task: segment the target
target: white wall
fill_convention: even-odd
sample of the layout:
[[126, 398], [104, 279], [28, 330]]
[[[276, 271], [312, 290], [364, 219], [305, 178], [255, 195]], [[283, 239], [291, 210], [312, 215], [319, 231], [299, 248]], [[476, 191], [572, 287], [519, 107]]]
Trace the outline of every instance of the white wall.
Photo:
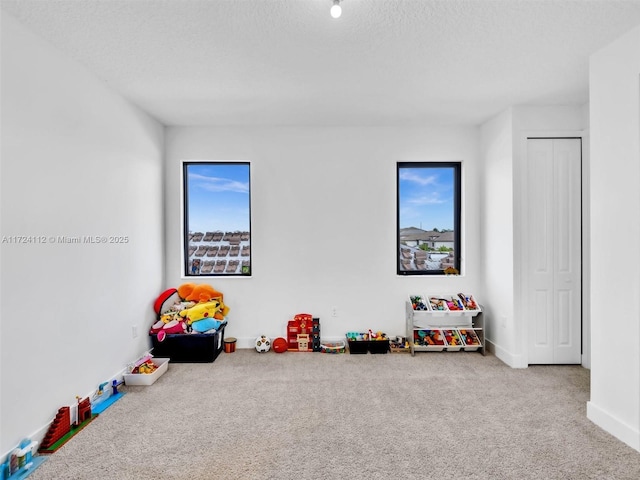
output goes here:
[[[207, 281], [224, 293], [231, 310], [226, 335], [237, 337], [239, 346], [248, 346], [258, 334], [286, 336], [287, 321], [296, 313], [307, 312], [320, 317], [322, 338], [343, 338], [346, 331], [372, 328], [394, 335], [404, 334], [404, 301], [411, 293], [478, 291], [480, 278], [478, 129], [474, 127], [439, 128], [170, 128], [166, 132], [166, 287], [178, 286], [186, 281], [181, 275], [181, 203], [180, 176], [182, 160], [251, 160], [253, 278], [214, 278]], [[396, 161], [455, 161], [463, 161], [463, 277], [397, 277], [396, 272]], [[338, 317], [329, 316], [333, 306], [337, 307]]]
[[513, 114], [511, 108], [481, 126], [481, 145], [482, 167], [479, 178], [482, 190], [481, 198], [482, 206], [480, 213], [482, 242], [481, 259], [481, 269], [484, 277], [482, 294], [487, 322], [487, 346], [499, 358], [509, 365], [516, 364], [514, 358], [516, 354], [514, 338], [514, 264], [513, 199]]
[[[483, 263], [481, 269], [485, 277], [483, 295], [487, 304], [488, 336], [488, 347], [499, 358], [512, 367], [523, 368], [528, 366], [528, 319], [524, 314], [524, 255], [527, 244], [522, 234], [526, 217], [526, 179], [524, 175], [526, 162], [526, 139], [533, 136], [559, 137], [563, 136], [580, 137], [584, 136], [585, 118], [583, 106], [513, 106], [481, 126], [482, 197], [481, 226], [483, 242], [482, 253]], [[588, 146], [583, 144], [583, 161], [588, 158]], [[584, 290], [584, 306], [588, 307], [588, 290]], [[583, 187], [584, 198], [588, 198], [588, 182]], [[582, 247], [588, 252], [589, 242], [588, 237]], [[583, 360], [583, 364], [589, 364], [588, 351]], [[582, 319], [588, 323], [588, 311]], [[583, 330], [588, 335], [588, 325]]]
[[[587, 406], [588, 418], [640, 452], [640, 318], [640, 306], [638, 302], [640, 287], [640, 192], [639, 186], [640, 178], [640, 26], [591, 56], [590, 66], [591, 199], [591, 230], [592, 342], [591, 398]], [[617, 240], [612, 246], [612, 233]]]
[[[59, 407], [75, 403], [75, 395], [87, 395], [100, 383], [111, 378], [148, 349], [147, 327], [153, 316], [151, 306], [163, 283], [162, 163], [163, 131], [159, 124], [124, 101], [83, 68], [26, 30], [10, 15], [2, 13], [2, 101], [1, 174], [2, 296], [0, 457], [25, 437], [44, 433]], [[129, 236], [126, 244], [64, 244], [50, 240], [52, 236]], [[14, 243], [12, 236], [33, 236], [30, 243]], [[132, 324], [139, 325], [139, 338], [132, 339]]]

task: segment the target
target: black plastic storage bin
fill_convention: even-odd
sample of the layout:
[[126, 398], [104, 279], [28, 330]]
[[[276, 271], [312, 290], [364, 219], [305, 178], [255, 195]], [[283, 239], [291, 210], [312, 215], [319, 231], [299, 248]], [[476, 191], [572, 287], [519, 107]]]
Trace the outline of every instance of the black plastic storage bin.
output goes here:
[[352, 340], [347, 337], [349, 350], [349, 354], [364, 354], [368, 353], [368, 341], [360, 340]]
[[388, 339], [384, 340], [372, 340], [368, 341], [368, 350], [373, 354], [386, 354], [390, 349], [390, 343]]
[[373, 354], [386, 354], [390, 349], [390, 343], [388, 339], [384, 340], [353, 340], [347, 337], [349, 349], [350, 354], [365, 354], [369, 352]]
[[224, 341], [224, 330], [227, 323], [223, 323], [218, 330], [212, 333], [184, 334], [168, 334], [162, 342], [158, 341], [157, 334], [150, 334], [152, 340], [154, 357], [163, 358], [169, 358], [171, 362], [178, 363], [210, 363], [214, 361], [223, 349]]

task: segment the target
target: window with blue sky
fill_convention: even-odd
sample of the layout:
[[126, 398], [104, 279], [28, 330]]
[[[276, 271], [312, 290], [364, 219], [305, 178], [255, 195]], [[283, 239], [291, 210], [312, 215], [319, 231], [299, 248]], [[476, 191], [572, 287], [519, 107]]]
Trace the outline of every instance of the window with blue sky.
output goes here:
[[246, 276], [251, 274], [250, 164], [246, 162], [183, 162], [184, 251], [184, 276]]
[[460, 202], [461, 164], [457, 162], [399, 162], [397, 166], [397, 234], [398, 250], [397, 273], [401, 275], [426, 275], [452, 273], [460, 273]]

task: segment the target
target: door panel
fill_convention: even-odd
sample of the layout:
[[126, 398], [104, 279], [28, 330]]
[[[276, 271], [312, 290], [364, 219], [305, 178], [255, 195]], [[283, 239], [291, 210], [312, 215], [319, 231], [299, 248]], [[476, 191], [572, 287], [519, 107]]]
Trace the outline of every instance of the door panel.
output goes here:
[[527, 226], [528, 256], [527, 262], [528, 306], [527, 318], [531, 325], [529, 337], [529, 364], [541, 363], [545, 364], [564, 363], [579, 364], [581, 360], [581, 204], [581, 139], [529, 139], [527, 145], [527, 205], [528, 217], [525, 222]]

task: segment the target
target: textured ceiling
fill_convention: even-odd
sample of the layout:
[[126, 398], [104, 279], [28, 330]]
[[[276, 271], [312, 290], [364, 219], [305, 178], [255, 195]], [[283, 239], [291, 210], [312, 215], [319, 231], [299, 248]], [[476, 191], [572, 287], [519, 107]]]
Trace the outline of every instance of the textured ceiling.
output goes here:
[[361, 125], [478, 124], [514, 104], [582, 104], [588, 100], [588, 56], [640, 23], [640, 0], [343, 0], [343, 17], [334, 20], [329, 14], [330, 0], [1, 0], [3, 12], [9, 12], [27, 27], [87, 67], [119, 93], [167, 125]]

